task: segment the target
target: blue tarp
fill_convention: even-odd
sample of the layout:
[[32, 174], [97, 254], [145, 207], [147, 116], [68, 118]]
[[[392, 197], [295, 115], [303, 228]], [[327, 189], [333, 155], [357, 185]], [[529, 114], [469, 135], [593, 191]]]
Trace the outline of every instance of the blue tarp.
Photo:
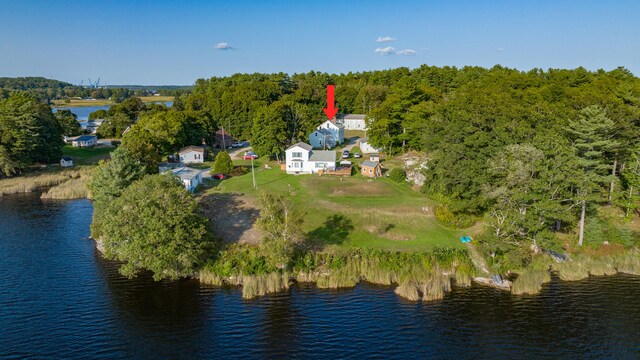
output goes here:
[[471, 238], [468, 236], [462, 236], [464, 237], [460, 237], [460, 241], [463, 243], [469, 243], [471, 242]]

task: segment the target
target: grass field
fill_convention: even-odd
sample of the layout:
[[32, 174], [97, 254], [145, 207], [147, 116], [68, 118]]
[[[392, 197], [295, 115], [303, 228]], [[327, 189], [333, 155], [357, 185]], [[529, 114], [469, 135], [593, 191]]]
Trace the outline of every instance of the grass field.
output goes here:
[[[357, 247], [404, 251], [415, 250], [428, 250], [438, 246], [462, 247], [457, 239], [465, 231], [443, 228], [426, 210], [431, 204], [429, 199], [413, 190], [407, 185], [398, 185], [386, 179], [370, 180], [359, 175], [342, 179], [328, 176], [306, 175], [289, 175], [283, 172], [277, 164], [269, 163], [272, 169], [264, 169], [265, 161], [257, 160], [255, 173], [258, 190], [266, 190], [289, 195], [306, 214], [304, 227], [308, 234], [310, 241], [326, 249]], [[212, 194], [231, 193], [242, 194], [255, 202], [257, 190], [253, 189], [251, 171], [244, 175], [213, 183], [214, 187], [205, 191], [203, 195]], [[237, 161], [236, 165], [250, 166], [250, 161]]]
[[66, 145], [63, 149], [63, 155], [72, 157], [75, 165], [89, 165], [98, 163], [99, 160], [106, 159], [109, 153], [116, 148], [112, 146], [99, 146], [87, 148], [73, 147], [70, 145]]
[[[104, 99], [97, 100], [83, 99], [73, 99], [66, 103], [65, 100], [52, 100], [54, 107], [77, 107], [100, 106], [109, 106], [113, 104], [112, 100]], [[175, 100], [173, 96], [147, 96], [143, 97], [140, 97], [142, 101], [146, 103], [151, 102], [166, 102]]]

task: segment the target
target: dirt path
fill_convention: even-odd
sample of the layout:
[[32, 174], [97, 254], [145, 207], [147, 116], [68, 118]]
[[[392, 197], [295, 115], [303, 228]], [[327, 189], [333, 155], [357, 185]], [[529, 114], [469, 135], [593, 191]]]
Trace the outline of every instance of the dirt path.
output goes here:
[[258, 244], [263, 236], [262, 234], [254, 225], [259, 215], [259, 210], [251, 200], [241, 194], [214, 194], [202, 196], [199, 200], [203, 213], [209, 220], [210, 225], [214, 235], [227, 243], [231, 243], [235, 242], [244, 243]]
[[483, 272], [487, 274], [490, 274], [487, 263], [482, 255], [477, 249], [473, 243], [467, 243], [465, 244], [469, 250], [469, 254], [475, 266]]

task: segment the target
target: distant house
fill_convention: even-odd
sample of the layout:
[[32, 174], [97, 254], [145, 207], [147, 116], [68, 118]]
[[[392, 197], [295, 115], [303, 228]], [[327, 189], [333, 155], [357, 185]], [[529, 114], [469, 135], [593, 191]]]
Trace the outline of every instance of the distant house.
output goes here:
[[380, 157], [378, 153], [373, 153], [369, 155], [369, 160], [371, 161], [378, 162], [380, 161]]
[[202, 170], [192, 168], [188, 167], [182, 167], [171, 170], [172, 174], [180, 178], [184, 185], [187, 190], [191, 192], [194, 192], [197, 186], [203, 183]]
[[343, 124], [345, 130], [367, 130], [365, 119], [365, 114], [345, 114], [338, 117], [338, 122]]
[[62, 167], [71, 167], [75, 164], [73, 164], [73, 160], [72, 158], [67, 156], [63, 156], [60, 161], [61, 168]]
[[93, 119], [95, 120], [91, 120], [87, 121], [87, 123], [85, 129], [92, 134], [94, 134], [96, 133], [98, 128], [103, 124], [104, 120], [105, 119]]
[[91, 147], [97, 145], [97, 137], [94, 135], [84, 135], [78, 137], [72, 141], [72, 146], [75, 147]]
[[215, 138], [215, 144], [216, 148], [231, 148], [233, 143], [235, 142], [235, 139], [227, 132], [222, 129], [220, 129], [216, 131]]
[[316, 173], [320, 170], [335, 170], [336, 166], [336, 160], [337, 156], [336, 151], [331, 151], [313, 150], [311, 145], [300, 142], [285, 150], [286, 158], [285, 169], [288, 174], [311, 174]]
[[382, 149], [381, 148], [377, 148], [370, 144], [367, 138], [363, 138], [358, 141], [358, 145], [363, 153], [378, 153], [382, 151]]
[[361, 165], [361, 174], [364, 176], [372, 178], [376, 178], [382, 176], [382, 168], [379, 162], [375, 161], [371, 161], [367, 160], [369, 161], [364, 161]]
[[179, 151], [179, 156], [180, 162], [185, 164], [192, 163], [203, 163], [205, 156], [205, 149], [201, 146], [187, 146]]
[[[316, 131], [315, 131], [309, 135], [309, 140], [311, 144], [314, 148], [324, 148], [326, 143], [326, 148], [330, 148], [336, 145], [344, 143], [344, 125], [328, 120], [323, 123], [317, 127]], [[333, 146], [328, 146], [331, 142]]]

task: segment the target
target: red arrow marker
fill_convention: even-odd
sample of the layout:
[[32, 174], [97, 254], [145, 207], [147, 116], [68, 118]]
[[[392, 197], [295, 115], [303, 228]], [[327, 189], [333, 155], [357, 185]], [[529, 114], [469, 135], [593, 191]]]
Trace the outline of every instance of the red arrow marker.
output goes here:
[[328, 118], [330, 120], [334, 118], [339, 109], [335, 107], [334, 93], [335, 89], [335, 85], [327, 85], [327, 107], [322, 109], [323, 110]]

